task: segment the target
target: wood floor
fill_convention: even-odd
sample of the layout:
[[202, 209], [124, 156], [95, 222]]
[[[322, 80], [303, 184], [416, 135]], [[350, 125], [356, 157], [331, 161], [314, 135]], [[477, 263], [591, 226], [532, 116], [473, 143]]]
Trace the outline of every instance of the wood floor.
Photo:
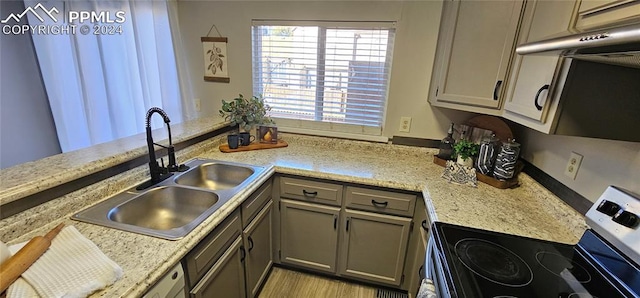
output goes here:
[[376, 298], [376, 288], [362, 285], [299, 272], [276, 267], [274, 267], [258, 297], [263, 298], [299, 297], [310, 298], [316, 297], [320, 298], [331, 297], [351, 297]]

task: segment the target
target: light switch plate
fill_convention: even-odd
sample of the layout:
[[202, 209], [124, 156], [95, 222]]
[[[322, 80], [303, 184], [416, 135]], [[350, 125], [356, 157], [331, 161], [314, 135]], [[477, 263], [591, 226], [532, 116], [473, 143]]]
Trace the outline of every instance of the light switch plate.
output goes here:
[[196, 112], [200, 112], [201, 110], [201, 102], [199, 98], [195, 98], [194, 101], [194, 107]]

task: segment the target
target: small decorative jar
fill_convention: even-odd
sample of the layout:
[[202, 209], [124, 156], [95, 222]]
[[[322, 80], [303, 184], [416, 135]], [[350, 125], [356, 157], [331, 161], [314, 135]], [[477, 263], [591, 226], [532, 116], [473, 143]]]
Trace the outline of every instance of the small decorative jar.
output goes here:
[[496, 179], [501, 180], [506, 180], [512, 178], [514, 174], [515, 170], [515, 166], [519, 155], [520, 149], [520, 144], [515, 142], [515, 139], [512, 139], [502, 145], [501, 150], [497, 157], [494, 168], [493, 175]]

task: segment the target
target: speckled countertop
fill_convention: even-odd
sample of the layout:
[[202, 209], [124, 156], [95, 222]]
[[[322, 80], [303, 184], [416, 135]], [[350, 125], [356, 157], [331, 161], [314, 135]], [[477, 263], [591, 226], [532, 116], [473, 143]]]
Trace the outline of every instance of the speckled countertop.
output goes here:
[[[76, 226], [81, 233], [96, 243], [106, 255], [122, 266], [124, 273], [123, 278], [110, 287], [93, 295], [97, 297], [128, 297], [141, 295], [256, 189], [274, 173], [288, 174], [398, 189], [422, 193], [433, 219], [445, 222], [535, 238], [567, 243], [575, 243], [586, 228], [584, 217], [525, 174], [520, 175], [521, 186], [514, 189], [500, 190], [482, 183], [476, 188], [451, 184], [440, 178], [443, 168], [432, 163], [434, 149], [421, 148], [325, 138], [280, 134], [290, 145], [284, 148], [233, 153], [221, 153], [217, 146], [223, 142], [223, 137], [205, 141], [178, 152], [178, 162], [197, 157], [216, 159], [265, 166], [265, 172], [255, 184], [238, 194], [182, 240], [169, 241], [70, 220], [71, 215], [110, 196], [133, 186], [147, 178], [147, 171], [145, 166], [134, 169], [10, 217], [1, 221], [0, 240], [10, 243], [25, 241], [38, 234], [42, 234], [60, 222]], [[95, 163], [106, 163], [102, 160]]]
[[[146, 133], [136, 135], [97, 145], [90, 147], [52, 156], [39, 160], [26, 163], [0, 170], [0, 206], [38, 192], [78, 178], [82, 177], [147, 154], [146, 139]], [[195, 120], [171, 125], [172, 135], [172, 140], [174, 144], [226, 126], [227, 123], [216, 123], [214, 119], [208, 118], [201, 118]], [[168, 138], [165, 128], [160, 128], [153, 131], [154, 140], [158, 143], [164, 144]]]

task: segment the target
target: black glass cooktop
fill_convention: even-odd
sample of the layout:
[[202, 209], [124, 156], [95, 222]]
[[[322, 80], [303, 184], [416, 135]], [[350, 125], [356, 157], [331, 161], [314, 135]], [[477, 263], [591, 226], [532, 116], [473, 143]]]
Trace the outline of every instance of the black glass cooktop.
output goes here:
[[441, 253], [446, 262], [453, 285], [451, 292], [454, 297], [547, 297], [556, 298], [603, 297], [612, 298], [629, 296], [609, 282], [584, 256], [576, 246], [499, 233], [442, 223], [436, 222], [433, 229], [436, 247]]

